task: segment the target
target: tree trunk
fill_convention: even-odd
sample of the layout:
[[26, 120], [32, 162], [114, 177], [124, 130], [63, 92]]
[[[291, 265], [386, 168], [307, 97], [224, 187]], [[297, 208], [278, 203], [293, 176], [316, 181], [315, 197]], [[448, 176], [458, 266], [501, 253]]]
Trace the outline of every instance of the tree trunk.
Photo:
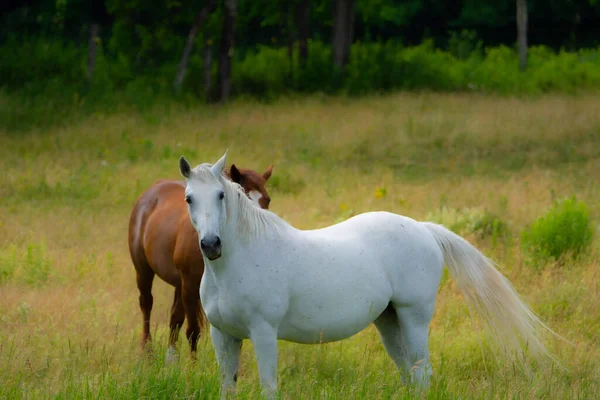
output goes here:
[[519, 62], [519, 66], [521, 71], [525, 71], [527, 64], [527, 53], [528, 49], [527, 40], [527, 22], [528, 24], [527, 5], [526, 0], [517, 0], [517, 26], [518, 42]]
[[355, 0], [347, 0], [348, 5], [346, 9], [347, 13], [347, 24], [348, 30], [347, 28], [346, 45], [346, 56], [347, 60], [348, 60], [353, 39], [354, 35], [355, 15]]
[[237, 12], [237, 0], [224, 0], [223, 27], [219, 52], [218, 83], [218, 100], [224, 102], [228, 100], [231, 89], [231, 82], [230, 78], [231, 72], [231, 61], [233, 50], [233, 46], [235, 30], [235, 23]]
[[292, 85], [293, 84], [294, 70], [294, 50], [296, 31], [294, 22], [293, 11], [293, 7], [294, 5], [292, 1], [289, 1], [286, 6], [284, 10], [286, 31], [287, 35], [287, 43], [288, 57], [289, 67], [288, 76], [289, 84]]
[[339, 68], [343, 67], [345, 64], [345, 53], [344, 55], [346, 33], [347, 29], [346, 24], [346, 19], [347, 11], [346, 13], [347, 0], [335, 0], [332, 42], [332, 48], [334, 65]]
[[95, 23], [91, 23], [90, 28], [90, 33], [88, 47], [87, 77], [88, 81], [92, 81], [95, 65], [98, 40], [99, 28], [99, 24]]
[[296, 9], [296, 23], [298, 30], [299, 61], [300, 67], [304, 69], [308, 58], [308, 39], [310, 35], [310, 0], [300, 0]]
[[204, 86], [205, 98], [208, 102], [211, 100], [212, 78], [212, 40], [207, 39], [204, 46], [203, 51], [203, 58]]
[[348, 63], [351, 45], [353, 37], [354, 21], [354, 8], [355, 0], [335, 0], [334, 15], [333, 38], [333, 53], [334, 65], [339, 68], [343, 68]]
[[207, 4], [202, 9], [196, 16], [193, 24], [188, 35], [175, 80], [174, 85], [176, 90], [179, 91], [183, 82], [189, 59], [189, 57], [192, 51], [195, 39], [206, 19], [215, 8], [215, 0], [208, 0]]

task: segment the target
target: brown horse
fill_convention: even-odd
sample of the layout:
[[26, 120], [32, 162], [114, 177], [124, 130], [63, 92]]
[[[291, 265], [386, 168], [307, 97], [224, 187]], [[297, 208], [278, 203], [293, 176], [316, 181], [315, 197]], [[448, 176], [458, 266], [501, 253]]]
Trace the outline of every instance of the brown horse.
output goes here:
[[[175, 291], [170, 320], [170, 340], [167, 358], [175, 358], [175, 348], [180, 330], [187, 316], [188, 324], [186, 334], [194, 357], [197, 346], [197, 341], [204, 323], [204, 317], [199, 296], [199, 288], [204, 269], [204, 263], [198, 240], [197, 232], [191, 224], [184, 193], [186, 184], [182, 181], [162, 180], [156, 182], [139, 197], [131, 213], [129, 225], [129, 249], [137, 276], [137, 285], [140, 293], [139, 302], [143, 317], [142, 350], [151, 338], [150, 331], [150, 317], [153, 304], [153, 297], [151, 292], [154, 276], [158, 275], [161, 279], [175, 287]], [[261, 207], [267, 209], [271, 200], [264, 186], [271, 175], [273, 166], [269, 167], [262, 175], [249, 169], [239, 169], [233, 164], [229, 171], [224, 171], [227, 178], [241, 185], [247, 195]]]

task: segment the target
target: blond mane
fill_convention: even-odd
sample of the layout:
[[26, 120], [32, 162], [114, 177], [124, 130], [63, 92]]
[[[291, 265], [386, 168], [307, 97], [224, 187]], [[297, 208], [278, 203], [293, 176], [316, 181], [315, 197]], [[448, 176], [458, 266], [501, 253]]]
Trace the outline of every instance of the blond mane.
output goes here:
[[[237, 230], [240, 235], [247, 238], [254, 238], [264, 236], [279, 236], [283, 231], [292, 226], [275, 214], [267, 210], [261, 208], [250, 200], [246, 195], [242, 186], [230, 180], [223, 173], [219, 180], [222, 184], [225, 195], [227, 210], [227, 216], [228, 222], [232, 222], [232, 216], [237, 216]], [[192, 172], [195, 178], [202, 180], [215, 179], [210, 169], [211, 164], [204, 163], [194, 168]]]
[[275, 214], [267, 210], [262, 209], [248, 198], [240, 185], [227, 179], [223, 179], [224, 187], [228, 209], [227, 216], [237, 215], [237, 226], [239, 234], [244, 237], [253, 238], [259, 237], [267, 235], [272, 236], [279, 236], [284, 230], [290, 226], [287, 222]]

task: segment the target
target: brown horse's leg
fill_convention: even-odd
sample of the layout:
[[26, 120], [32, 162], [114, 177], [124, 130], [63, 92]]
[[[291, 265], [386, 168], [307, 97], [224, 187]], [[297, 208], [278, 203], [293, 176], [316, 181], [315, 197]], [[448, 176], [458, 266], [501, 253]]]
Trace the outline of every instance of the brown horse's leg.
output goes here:
[[203, 325], [203, 317], [201, 309], [199, 293], [199, 287], [200, 285], [198, 281], [194, 279], [183, 279], [183, 303], [187, 320], [187, 326], [186, 335], [191, 347], [192, 356], [194, 359], [197, 348], [197, 344], [201, 331], [201, 325]]
[[176, 346], [180, 330], [184, 322], [185, 318], [185, 314], [183, 306], [182, 297], [182, 292], [181, 285], [175, 288], [173, 303], [171, 309], [170, 326], [170, 330], [169, 347], [167, 357], [170, 361], [174, 361], [176, 358]]
[[143, 328], [142, 341], [141, 345], [143, 351], [145, 348], [147, 343], [151, 340], [150, 327], [150, 320], [153, 303], [153, 298], [151, 290], [155, 273], [149, 268], [142, 270], [137, 269], [137, 284], [140, 294], [139, 299], [139, 303], [143, 316]]

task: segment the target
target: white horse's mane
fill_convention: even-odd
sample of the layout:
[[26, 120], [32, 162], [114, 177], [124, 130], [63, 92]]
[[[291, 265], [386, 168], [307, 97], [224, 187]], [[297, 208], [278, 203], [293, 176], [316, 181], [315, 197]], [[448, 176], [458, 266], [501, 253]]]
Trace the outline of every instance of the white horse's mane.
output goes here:
[[[291, 225], [275, 214], [267, 210], [262, 209], [247, 197], [242, 186], [228, 179], [222, 175], [220, 181], [223, 186], [227, 208], [227, 217], [229, 221], [233, 215], [237, 215], [237, 228], [239, 233], [244, 237], [259, 237], [265, 235], [273, 235], [278, 236], [287, 228], [291, 227]], [[206, 163], [199, 165], [193, 169], [193, 177], [201, 180], [216, 179], [210, 169], [213, 165]]]

